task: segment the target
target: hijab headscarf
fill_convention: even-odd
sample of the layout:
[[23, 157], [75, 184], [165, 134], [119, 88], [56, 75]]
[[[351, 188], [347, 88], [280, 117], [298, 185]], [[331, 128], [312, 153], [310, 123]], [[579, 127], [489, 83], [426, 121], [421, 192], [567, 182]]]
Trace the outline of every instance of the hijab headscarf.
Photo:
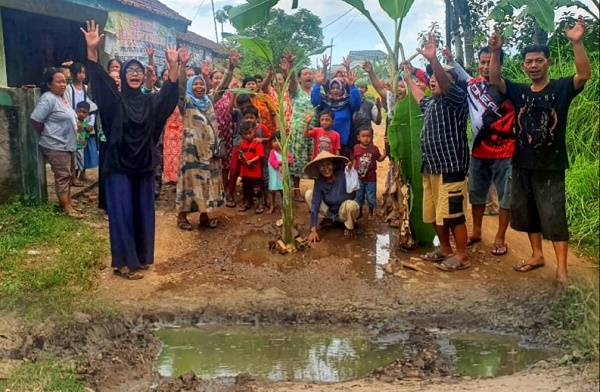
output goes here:
[[[349, 102], [350, 98], [346, 84], [343, 78], [333, 78], [330, 82], [328, 87], [327, 93], [322, 96], [323, 102], [329, 106], [331, 110], [335, 112], [335, 111], [343, 109]], [[334, 99], [331, 95], [331, 87], [337, 84], [340, 91], [340, 95]]]
[[[203, 112], [210, 106], [211, 102], [206, 92], [208, 87], [205, 80], [202, 75], [196, 75], [192, 77], [187, 81], [187, 85], [186, 94], [187, 96], [197, 109]], [[199, 78], [205, 86], [205, 92], [201, 98], [196, 98], [193, 92], [192, 88], [194, 81]]]
[[137, 60], [133, 59], [124, 63], [120, 69], [121, 89], [122, 102], [125, 110], [125, 115], [135, 123], [143, 123], [150, 114], [150, 101], [145, 98], [141, 90], [141, 87], [134, 89], [130, 87], [126, 79], [126, 71], [131, 65], [136, 65], [144, 71], [144, 66]]

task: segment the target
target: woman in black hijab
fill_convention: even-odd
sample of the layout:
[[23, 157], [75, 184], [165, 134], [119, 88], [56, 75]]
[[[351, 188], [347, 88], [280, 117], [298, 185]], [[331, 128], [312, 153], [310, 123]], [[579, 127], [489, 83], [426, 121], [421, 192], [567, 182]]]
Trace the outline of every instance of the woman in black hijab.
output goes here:
[[155, 146], [167, 119], [177, 105], [179, 96], [178, 75], [178, 52], [170, 47], [165, 51], [170, 77], [158, 94], [142, 94], [141, 87], [144, 81], [144, 67], [138, 60], [130, 60], [124, 63], [120, 69], [121, 93], [118, 92], [115, 82], [98, 63], [98, 47], [103, 36], [98, 33], [98, 25], [93, 21], [87, 21], [87, 30], [81, 29], [86, 39], [90, 82], [94, 87], [94, 95], [103, 117], [103, 125], [107, 141], [106, 155], [101, 169], [106, 175], [106, 189], [107, 207], [110, 218], [109, 224], [112, 264], [115, 274], [129, 280], [141, 279], [143, 276], [139, 270], [147, 270], [154, 260], [155, 215], [154, 208], [154, 168], [156, 164]]

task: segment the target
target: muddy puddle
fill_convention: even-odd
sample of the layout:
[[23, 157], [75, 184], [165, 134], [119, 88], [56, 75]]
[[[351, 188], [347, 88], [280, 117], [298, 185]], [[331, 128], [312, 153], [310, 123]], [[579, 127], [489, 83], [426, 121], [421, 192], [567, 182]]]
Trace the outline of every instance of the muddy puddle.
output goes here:
[[303, 251], [282, 255], [268, 249], [268, 243], [269, 237], [264, 232], [254, 231], [246, 234], [232, 258], [236, 262], [275, 268], [283, 272], [301, 268], [312, 261], [333, 256], [351, 260], [353, 269], [359, 276], [369, 279], [381, 279], [384, 275], [383, 267], [394, 255], [395, 246], [391, 242], [392, 235], [388, 234], [379, 234], [361, 233], [351, 238], [343, 236], [343, 229], [334, 229], [320, 231], [321, 241], [308, 247]]
[[529, 347], [521, 345], [517, 337], [487, 333], [476, 332], [474, 333], [457, 333], [451, 334], [441, 342], [442, 352], [452, 356], [454, 359], [455, 373], [463, 376], [480, 377], [494, 377], [514, 374], [539, 361], [544, 360], [556, 355], [556, 351], [540, 348]]
[[372, 341], [361, 329], [324, 327], [320, 328], [284, 327], [262, 327], [244, 326], [224, 327], [213, 327], [170, 329], [164, 329], [156, 332], [157, 337], [164, 343], [155, 366], [162, 376], [178, 376], [191, 370], [204, 379], [233, 376], [242, 373], [248, 373], [256, 377], [276, 381], [292, 380], [299, 381], [339, 382], [363, 377], [376, 368], [387, 365], [402, 355], [402, 344], [397, 342], [381, 341]]
[[[247, 373], [258, 378], [275, 381], [289, 380], [293, 381], [338, 382], [362, 378], [376, 370], [394, 363], [396, 359], [407, 358], [411, 351], [402, 334], [396, 333], [373, 338], [362, 328], [321, 326], [239, 326], [209, 326], [182, 328], [167, 328], [156, 331], [156, 336], [164, 344], [154, 366], [162, 376], [173, 377], [192, 371], [203, 379], [210, 379], [235, 376], [241, 373]], [[516, 373], [539, 361], [555, 356], [553, 351], [522, 346], [516, 337], [478, 332], [474, 333], [441, 333], [430, 337], [440, 348], [440, 355], [453, 362], [453, 374], [475, 377], [494, 377]]]

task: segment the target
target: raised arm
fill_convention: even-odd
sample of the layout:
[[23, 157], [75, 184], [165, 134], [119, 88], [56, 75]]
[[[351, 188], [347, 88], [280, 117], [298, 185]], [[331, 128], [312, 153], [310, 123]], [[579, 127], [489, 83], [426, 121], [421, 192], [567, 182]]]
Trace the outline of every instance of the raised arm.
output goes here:
[[311, 92], [311, 104], [315, 107], [320, 106], [322, 102], [321, 89], [321, 84], [324, 82], [325, 76], [322, 72], [316, 72], [315, 75], [315, 79], [316, 83], [314, 84], [312, 89]]
[[377, 92], [381, 98], [381, 102], [386, 102], [387, 98], [387, 90], [385, 87], [377, 77], [375, 73], [371, 62], [367, 60], [362, 65], [363, 70], [368, 74], [372, 85]]
[[506, 84], [504, 80], [501, 75], [501, 62], [500, 58], [502, 49], [503, 39], [502, 35], [498, 31], [496, 26], [494, 26], [494, 31], [488, 40], [488, 47], [490, 48], [491, 54], [489, 69], [489, 81], [490, 85], [497, 87], [499, 92], [502, 94], [506, 94]]
[[417, 103], [420, 104], [422, 99], [425, 97], [425, 93], [419, 88], [413, 80], [411, 74], [408, 70], [409, 69], [405, 68], [404, 76], [404, 80], [411, 94]]
[[294, 63], [296, 58], [290, 50], [286, 50], [280, 66], [284, 74], [285, 79], [289, 78], [288, 92], [292, 95], [294, 95], [298, 88], [298, 82], [294, 68]]
[[[182, 116], [184, 115], [185, 105], [185, 100], [187, 89], [186, 66], [190, 59], [191, 59], [192, 55], [187, 46], [182, 46], [178, 52], [179, 68], [178, 72], [177, 79], [179, 86], [179, 101], [178, 103], [180, 112]], [[169, 78], [171, 78], [171, 72], [169, 69]]]
[[237, 68], [239, 64], [240, 56], [236, 51], [231, 51], [229, 59], [229, 63], [228, 68], [223, 77], [220, 83], [217, 87], [213, 95], [213, 104], [219, 101], [223, 96], [228, 87], [231, 82], [235, 68]]
[[146, 52], [148, 56], [148, 65], [154, 69], [156, 69], [154, 60], [154, 56], [155, 50], [152, 45], [148, 45], [146, 48]]
[[471, 78], [471, 77], [458, 62], [456, 62], [450, 49], [446, 46], [442, 51], [442, 55], [446, 60], [447, 64], [453, 67], [456, 75], [457, 75], [457, 81], [461, 81], [468, 82]]
[[417, 49], [417, 51], [427, 59], [431, 65], [439, 87], [443, 94], [449, 92], [451, 85], [451, 81], [442, 66], [437, 57], [437, 51], [436, 38], [434, 33], [430, 32], [428, 35], [428, 40], [424, 48], [425, 49]]
[[574, 86], [575, 90], [581, 90], [585, 84], [591, 77], [591, 69], [588, 57], [582, 42], [582, 38], [585, 32], [585, 24], [582, 16], [580, 15], [574, 27], [570, 28], [567, 22], [564, 28], [566, 37], [570, 40], [573, 47], [576, 72], [577, 72], [573, 79]]

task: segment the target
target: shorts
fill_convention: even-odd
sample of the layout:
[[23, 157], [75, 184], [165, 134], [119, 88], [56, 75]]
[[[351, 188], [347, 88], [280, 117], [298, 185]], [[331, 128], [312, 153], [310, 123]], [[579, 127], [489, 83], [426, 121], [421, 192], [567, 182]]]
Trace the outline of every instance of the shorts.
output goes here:
[[512, 171], [510, 217], [511, 227], [515, 230], [530, 233], [542, 233], [545, 239], [553, 241], [569, 241], [569, 236], [566, 212], [565, 183], [565, 170], [532, 170], [513, 167]]
[[497, 191], [500, 209], [510, 209], [511, 189], [510, 185], [512, 169], [511, 158], [491, 159], [484, 159], [471, 157], [470, 162], [468, 187], [469, 191], [469, 202], [473, 205], [486, 205], [489, 200], [489, 194], [492, 183], [494, 184]]
[[53, 150], [41, 147], [42, 154], [45, 160], [50, 164], [55, 180], [55, 191], [57, 195], [60, 195], [69, 193], [69, 186], [73, 172], [72, 173], [73, 157], [74, 152], [67, 151]]
[[467, 209], [467, 183], [464, 173], [431, 174], [423, 173], [423, 221], [426, 223], [434, 223], [439, 226], [443, 226], [452, 227], [466, 222], [465, 213]]
[[262, 198], [263, 196], [262, 189], [263, 191], [263, 183], [262, 178], [242, 177], [242, 187], [243, 197], [246, 202], [252, 205], [254, 198]]

